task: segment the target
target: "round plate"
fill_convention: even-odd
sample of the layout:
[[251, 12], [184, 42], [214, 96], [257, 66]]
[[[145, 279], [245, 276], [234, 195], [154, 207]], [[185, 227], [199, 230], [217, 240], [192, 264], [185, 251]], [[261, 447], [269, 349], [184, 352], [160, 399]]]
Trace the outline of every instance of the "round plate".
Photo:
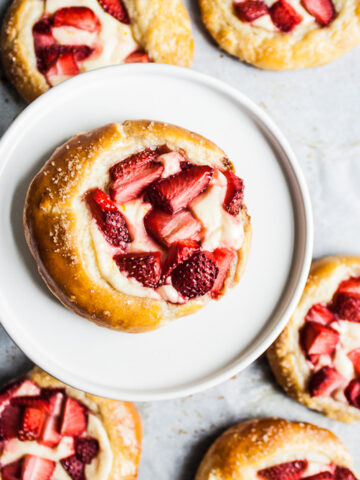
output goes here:
[[[22, 112], [0, 141], [0, 266], [0, 314], [3, 325], [12, 338], [33, 361], [56, 377], [73, 386], [98, 395], [126, 400], [156, 400], [187, 395], [215, 385], [242, 370], [259, 356], [275, 340], [298, 302], [308, 274], [312, 251], [312, 217], [308, 192], [297, 161], [286, 140], [266, 114], [240, 92], [215, 79], [187, 69], [155, 64], [136, 64], [110, 67], [77, 76], [44, 94]], [[245, 181], [245, 198], [253, 225], [253, 240], [247, 269], [240, 283], [221, 300], [211, 302], [198, 313], [174, 321], [157, 331], [141, 334], [125, 334], [99, 327], [65, 309], [47, 289], [39, 275], [24, 238], [22, 216], [25, 194], [31, 179], [56, 147], [73, 135], [113, 121], [122, 121], [126, 119], [152, 119], [175, 124], [194, 131], [210, 139], [223, 149], [235, 165], [237, 173]]]

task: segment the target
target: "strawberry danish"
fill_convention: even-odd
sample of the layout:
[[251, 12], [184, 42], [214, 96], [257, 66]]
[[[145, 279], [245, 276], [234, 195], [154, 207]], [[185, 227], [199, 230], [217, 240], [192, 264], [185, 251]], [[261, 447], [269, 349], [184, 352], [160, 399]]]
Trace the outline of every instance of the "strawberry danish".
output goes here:
[[141, 62], [156, 62], [187, 66], [191, 65], [193, 54], [193, 42], [189, 17], [181, 0], [158, 0], [150, 2], [133, 0], [14, 0], [5, 18], [2, 30], [1, 45], [3, 65], [8, 76], [25, 100], [30, 101], [59, 83], [79, 73], [114, 64]]
[[338, 438], [331, 432], [311, 424], [292, 422], [283, 419], [273, 418], [262, 418], [247, 421], [236, 425], [227, 430], [215, 441], [206, 454], [198, 470], [195, 480], [228, 480], [232, 479], [241, 480], [358, 480], [351, 470], [352, 462], [350, 455]]
[[310, 408], [318, 410], [330, 417], [345, 422], [360, 420], [360, 257], [333, 256], [320, 259], [314, 262], [301, 300], [286, 328], [268, 351], [268, 357], [278, 382], [288, 393]]
[[132, 480], [136, 478], [141, 450], [142, 431], [140, 418], [136, 409], [132, 403], [105, 399], [81, 392], [63, 384], [36, 367], [27, 377], [15, 381], [0, 390], [0, 479], [5, 480]]
[[201, 8], [203, 20], [210, 33], [224, 50], [244, 61], [263, 69], [278, 70], [289, 70], [325, 64], [344, 54], [360, 42], [360, 8], [358, 0], [199, 0]]
[[221, 149], [203, 137], [176, 126], [150, 121], [127, 121], [122, 124], [111, 124], [82, 135], [77, 135], [57, 149], [33, 181], [28, 192], [24, 214], [26, 238], [38, 265], [40, 273], [53, 293], [71, 310], [101, 325], [130, 332], [140, 332], [158, 328], [170, 320], [196, 311], [211, 299], [217, 299], [239, 281], [247, 259], [251, 234], [250, 221], [243, 197], [244, 183], [234, 172], [232, 165]]

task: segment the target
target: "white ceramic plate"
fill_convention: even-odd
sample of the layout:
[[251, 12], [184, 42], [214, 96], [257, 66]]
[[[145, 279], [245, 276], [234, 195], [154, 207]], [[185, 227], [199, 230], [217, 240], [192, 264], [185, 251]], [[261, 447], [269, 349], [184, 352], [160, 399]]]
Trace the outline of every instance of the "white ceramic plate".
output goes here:
[[[27, 107], [5, 134], [0, 143], [0, 317], [5, 328], [13, 339], [34, 362], [66, 383], [98, 395], [127, 400], [156, 400], [187, 395], [215, 385], [242, 370], [259, 356], [279, 334], [299, 299], [307, 277], [312, 251], [312, 217], [308, 192], [297, 161], [286, 140], [266, 114], [240, 92], [217, 80], [191, 70], [155, 64], [144, 64], [111, 67], [80, 75], [51, 90]], [[124, 334], [99, 327], [65, 309], [48, 291], [41, 279], [25, 242], [22, 225], [22, 212], [26, 191], [31, 179], [56, 147], [74, 134], [114, 121], [145, 118], [173, 123], [202, 134], [220, 146], [234, 163], [238, 174], [245, 180], [245, 196], [253, 226], [253, 241], [247, 270], [240, 284], [219, 302], [212, 302], [198, 313], [175, 321], [160, 330], [144, 334]]]

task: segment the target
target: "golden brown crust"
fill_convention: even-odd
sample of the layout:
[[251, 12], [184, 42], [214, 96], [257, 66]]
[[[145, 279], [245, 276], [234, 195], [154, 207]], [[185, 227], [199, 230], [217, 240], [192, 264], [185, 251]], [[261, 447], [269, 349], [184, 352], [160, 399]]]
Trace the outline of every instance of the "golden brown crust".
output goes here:
[[312, 29], [305, 28], [301, 34], [292, 33], [270, 32], [239, 20], [233, 10], [232, 0], [199, 0], [202, 13], [202, 18], [207, 28], [213, 37], [224, 50], [246, 62], [250, 63], [260, 68], [272, 70], [288, 70], [311, 67], [325, 64], [346, 53], [360, 42], [360, 8], [357, 0], [350, 0], [336, 1], [338, 13], [336, 18], [329, 26], [324, 28], [316, 27]]
[[[50, 289], [64, 305], [74, 312], [100, 325], [119, 330], [131, 332], [142, 332], [158, 328], [173, 318], [193, 313], [207, 303], [208, 296], [191, 300], [185, 305], [174, 305], [161, 300], [126, 295], [116, 290], [108, 283], [101, 279], [97, 279], [90, 273], [82, 254], [78, 239], [83, 236], [84, 226], [80, 224], [73, 202], [90, 188], [101, 186], [98, 182], [105, 182], [109, 165], [104, 164], [104, 159], [111, 158], [112, 151], [131, 153], [147, 146], [166, 144], [171, 148], [184, 150], [190, 158], [227, 168], [233, 168], [222, 150], [205, 138], [176, 126], [158, 122], [144, 121], [127, 121], [122, 124], [111, 124], [74, 137], [57, 149], [32, 182], [27, 195], [24, 213], [24, 223], [26, 239], [37, 263], [40, 273]], [[238, 262], [229, 283], [234, 284], [238, 282], [245, 266], [249, 250], [251, 234], [250, 219], [244, 206], [245, 238], [238, 255]], [[91, 182], [92, 175], [96, 168], [102, 169], [104, 178]], [[88, 303], [91, 295], [92, 302]]]
[[91, 410], [101, 421], [105, 429], [108, 436], [113, 454], [113, 463], [112, 468], [107, 480], [132, 480], [136, 478], [141, 452], [142, 430], [140, 417], [135, 407], [132, 403], [107, 399], [85, 393], [68, 386], [52, 377], [37, 367], [35, 367], [27, 376], [41, 387], [64, 387], [69, 395], [91, 406]]
[[[154, 62], [185, 66], [190, 67], [193, 60], [193, 41], [190, 18], [181, 0], [157, 0], [151, 3], [140, 0], [124, 0], [132, 21], [132, 30], [137, 42], [149, 55]], [[44, 0], [14, 0], [8, 10], [4, 19], [0, 38], [1, 56], [5, 73], [21, 95], [29, 103], [50, 88], [45, 78], [37, 69], [32, 32], [33, 25], [40, 19], [44, 12]]]
[[329, 431], [307, 423], [290, 422], [284, 419], [272, 418], [259, 418], [240, 423], [228, 429], [213, 443], [200, 464], [195, 480], [254, 480], [258, 479], [256, 472], [261, 469], [270, 467], [284, 462], [305, 459], [310, 459], [314, 454], [339, 466], [351, 468], [352, 460], [348, 452], [338, 438]]
[[307, 380], [310, 371], [299, 344], [299, 330], [304, 322], [305, 315], [311, 306], [317, 303], [330, 301], [340, 282], [350, 276], [360, 276], [360, 257], [338, 256], [324, 257], [313, 262], [307, 282], [301, 299], [295, 311], [286, 327], [268, 351], [267, 356], [277, 381], [287, 393], [310, 408], [317, 410], [331, 418], [348, 423], [360, 420], [360, 411], [354, 407], [338, 401], [330, 397], [311, 397], [307, 391]]

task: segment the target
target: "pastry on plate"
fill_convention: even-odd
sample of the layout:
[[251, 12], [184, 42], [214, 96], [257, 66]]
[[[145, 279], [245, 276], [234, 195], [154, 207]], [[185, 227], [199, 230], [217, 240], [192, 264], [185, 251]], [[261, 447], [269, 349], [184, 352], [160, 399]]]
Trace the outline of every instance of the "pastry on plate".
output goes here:
[[292, 422], [277, 418], [259, 418], [240, 423], [228, 429], [215, 441], [206, 454], [198, 470], [195, 480], [342, 480], [358, 480], [351, 470], [352, 464], [351, 456], [337, 437], [329, 431], [311, 424]]
[[131, 403], [105, 399], [79, 391], [60, 382], [36, 367], [28, 375], [7, 385], [0, 390], [0, 479], [5, 480], [132, 480], [136, 478], [141, 450], [142, 431], [140, 418], [135, 406]]
[[285, 391], [302, 403], [332, 418], [346, 422], [360, 421], [360, 257], [341, 256], [323, 257], [313, 263], [303, 295], [288, 325], [268, 351], [268, 357], [276, 378]]
[[325, 64], [344, 54], [360, 42], [360, 5], [358, 0], [199, 0], [201, 8], [203, 21], [213, 37], [224, 50], [246, 62], [261, 68], [273, 70], [288, 70]]
[[26, 200], [24, 219], [26, 237], [41, 274], [51, 291], [72, 311], [106, 327], [131, 332], [141, 332], [158, 328], [172, 319], [195, 312], [212, 299], [217, 299], [238, 282], [243, 272], [248, 255], [251, 234], [250, 221], [243, 197], [244, 183], [234, 172], [233, 165], [220, 148], [205, 138], [179, 127], [154, 121], [126, 121], [121, 124], [111, 124], [74, 137], [57, 149], [31, 183]]
[[193, 41], [189, 16], [181, 0], [158, 0], [150, 2], [144, 2], [140, 0], [14, 0], [5, 17], [1, 37], [1, 49], [3, 65], [7, 75], [25, 100], [30, 101], [59, 83], [79, 73], [110, 65], [139, 62], [153, 62], [187, 66], [191, 66], [193, 55]]

